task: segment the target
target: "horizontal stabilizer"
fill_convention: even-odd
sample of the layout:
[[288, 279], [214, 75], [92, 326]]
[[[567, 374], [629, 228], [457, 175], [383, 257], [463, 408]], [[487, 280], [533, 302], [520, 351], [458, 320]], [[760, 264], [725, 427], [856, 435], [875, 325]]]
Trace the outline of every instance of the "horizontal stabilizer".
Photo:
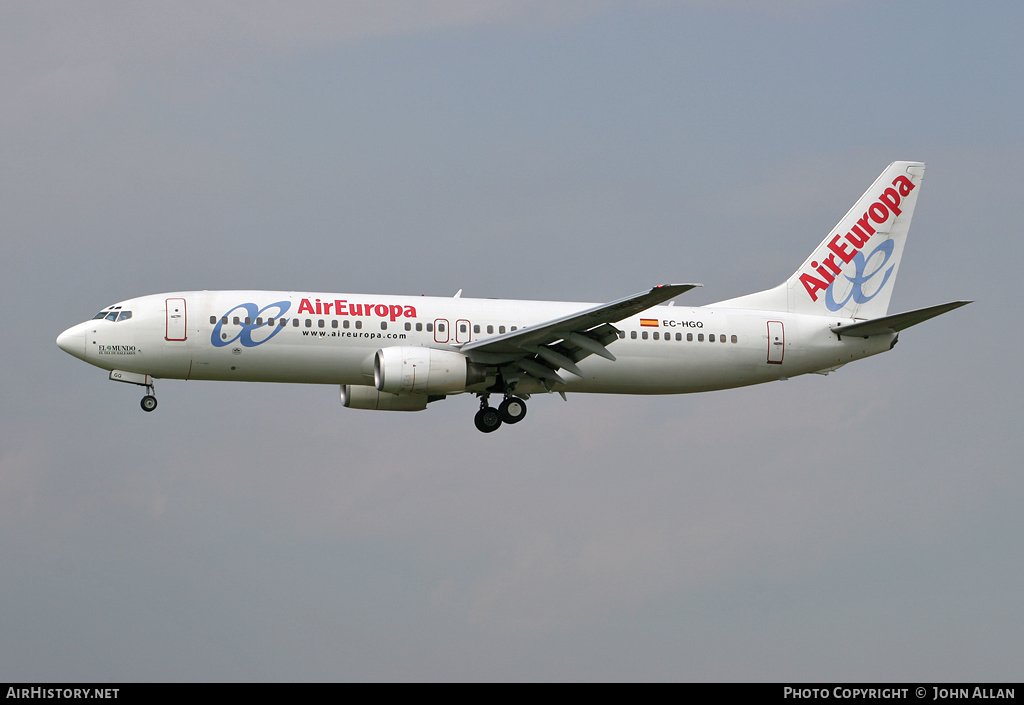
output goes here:
[[832, 327], [832, 331], [838, 335], [865, 337], [895, 333], [970, 303], [970, 301], [958, 301], [930, 307], [856, 323], [836, 326]]

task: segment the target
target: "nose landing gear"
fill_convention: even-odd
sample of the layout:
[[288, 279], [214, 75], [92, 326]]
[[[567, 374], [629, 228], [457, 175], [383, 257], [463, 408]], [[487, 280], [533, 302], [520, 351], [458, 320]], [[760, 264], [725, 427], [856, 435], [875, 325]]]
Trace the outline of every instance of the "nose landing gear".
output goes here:
[[[151, 412], [155, 410], [157, 406], [157, 398], [152, 394], [146, 394], [141, 400], [140, 405], [143, 411], [147, 412]], [[152, 387], [148, 387], [147, 391], [152, 391]]]
[[128, 372], [120, 370], [111, 370], [109, 377], [110, 380], [145, 387], [146, 395], [141, 399], [140, 405], [144, 412], [151, 412], [155, 410], [157, 406], [157, 400], [155, 396], [154, 379], [150, 375]]

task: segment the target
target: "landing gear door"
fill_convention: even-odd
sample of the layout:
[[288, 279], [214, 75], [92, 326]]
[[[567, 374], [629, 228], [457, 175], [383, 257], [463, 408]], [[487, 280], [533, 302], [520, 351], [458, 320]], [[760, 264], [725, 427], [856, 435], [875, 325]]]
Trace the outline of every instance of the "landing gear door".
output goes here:
[[184, 298], [169, 298], [165, 300], [166, 306], [165, 339], [168, 341], [185, 341], [187, 336], [187, 321], [186, 302]]
[[785, 348], [784, 327], [782, 322], [778, 321], [767, 321], [768, 335], [768, 343], [767, 362], [770, 364], [783, 364]]

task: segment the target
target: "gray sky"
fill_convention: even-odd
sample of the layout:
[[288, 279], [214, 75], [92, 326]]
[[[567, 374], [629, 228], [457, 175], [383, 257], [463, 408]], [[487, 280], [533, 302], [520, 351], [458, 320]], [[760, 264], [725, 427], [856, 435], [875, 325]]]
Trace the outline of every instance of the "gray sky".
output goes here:
[[[420, 0], [405, 2], [4, 3], [0, 8], [0, 288], [9, 306], [0, 380], [0, 681], [403, 679], [1022, 680], [1024, 593], [1019, 295], [1022, 95], [1019, 37], [1024, 11], [1017, 3], [899, 2], [505, 2]], [[344, 410], [336, 388], [163, 381], [157, 413], [140, 412], [137, 391], [60, 352], [55, 335], [106, 305], [135, 295], [186, 289], [266, 288], [606, 301], [667, 281], [704, 281], [679, 303], [705, 304], [774, 285], [788, 276], [888, 163], [899, 158], [929, 163], [891, 311], [971, 298], [977, 303], [905, 332], [896, 350], [833, 373], [742, 390], [665, 398], [535, 397], [526, 423], [485, 436], [471, 426], [475, 399], [457, 396], [416, 415]]]

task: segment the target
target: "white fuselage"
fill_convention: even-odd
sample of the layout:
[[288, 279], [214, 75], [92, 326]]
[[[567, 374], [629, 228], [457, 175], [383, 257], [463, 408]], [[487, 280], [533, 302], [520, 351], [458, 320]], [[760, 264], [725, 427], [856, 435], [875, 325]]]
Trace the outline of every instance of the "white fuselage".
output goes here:
[[[374, 353], [390, 346], [427, 347], [458, 351], [461, 345], [534, 325], [593, 306], [589, 303], [260, 291], [190, 291], [144, 296], [127, 300], [104, 311], [132, 313], [122, 320], [94, 319], [68, 329], [58, 341], [63, 349], [98, 367], [160, 378], [372, 386]], [[634, 394], [676, 394], [737, 387], [827, 370], [892, 348], [896, 334], [859, 338], [839, 337], [829, 327], [843, 321], [820, 316], [727, 308], [660, 305], [615, 323], [621, 335], [607, 347], [616, 360], [590, 355], [578, 363], [583, 375], [563, 374], [565, 382], [553, 391]], [[550, 391], [529, 380], [516, 391], [527, 394]]]

